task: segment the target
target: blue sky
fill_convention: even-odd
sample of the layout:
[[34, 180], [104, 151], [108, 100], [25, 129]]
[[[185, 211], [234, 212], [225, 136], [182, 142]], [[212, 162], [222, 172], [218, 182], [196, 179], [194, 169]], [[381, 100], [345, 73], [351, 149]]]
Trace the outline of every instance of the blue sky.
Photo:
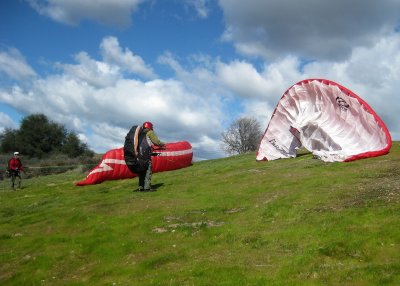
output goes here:
[[398, 84], [400, 80], [400, 1], [352, 0], [325, 1], [317, 0], [251, 0], [245, 1], [223, 0], [103, 0], [99, 1], [65, 0], [2, 0], [0, 4], [0, 132], [7, 128], [18, 128], [21, 118], [32, 113], [40, 113], [76, 132], [94, 150], [100, 153], [122, 145], [124, 137], [131, 125], [152, 120], [160, 139], [169, 142], [188, 140], [193, 145], [196, 159], [221, 157], [220, 135], [233, 120], [241, 116], [253, 116], [265, 128], [278, 101], [288, 87], [306, 78], [326, 78], [337, 82], [353, 91], [366, 101], [386, 123], [394, 140], [400, 140]]

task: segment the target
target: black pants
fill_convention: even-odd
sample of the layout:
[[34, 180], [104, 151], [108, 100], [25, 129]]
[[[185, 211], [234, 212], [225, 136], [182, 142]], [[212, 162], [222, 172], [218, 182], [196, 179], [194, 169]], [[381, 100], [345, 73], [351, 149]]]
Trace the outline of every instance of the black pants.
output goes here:
[[15, 183], [17, 179], [17, 187], [20, 188], [21, 186], [21, 176], [19, 171], [17, 170], [10, 170], [11, 184], [11, 188], [14, 189], [15, 187]]
[[129, 170], [133, 173], [137, 174], [139, 182], [138, 183], [138, 188], [142, 190], [144, 189], [147, 190], [151, 188], [152, 167], [152, 163], [151, 159], [147, 160], [139, 159], [138, 161], [137, 159], [126, 156], [125, 159], [126, 164]]
[[152, 160], [148, 161], [148, 162], [146, 170], [142, 171], [137, 173], [139, 177], [139, 183], [138, 188], [143, 190], [150, 190], [151, 188], [152, 169]]

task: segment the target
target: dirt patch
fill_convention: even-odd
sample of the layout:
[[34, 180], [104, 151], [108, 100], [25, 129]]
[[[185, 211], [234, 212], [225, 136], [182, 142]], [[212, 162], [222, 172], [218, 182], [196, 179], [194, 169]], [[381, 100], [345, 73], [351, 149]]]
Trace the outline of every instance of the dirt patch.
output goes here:
[[396, 204], [400, 203], [400, 188], [386, 188], [380, 187], [364, 189], [365, 188], [361, 187], [358, 192], [354, 193], [351, 197], [347, 197], [329, 205], [324, 206], [305, 210], [307, 212], [317, 213], [332, 212], [336, 212], [351, 208], [362, 208], [375, 205], [381, 205]]
[[231, 214], [241, 212], [245, 210], [245, 208], [239, 207], [240, 208], [235, 208], [226, 210], [225, 209], [224, 214]]
[[188, 223], [179, 223], [169, 224], [168, 226], [162, 227], [157, 227], [152, 230], [153, 232], [158, 233], [164, 233], [170, 231], [174, 231], [179, 228], [190, 228], [195, 230], [204, 227], [208, 227], [206, 228], [213, 227], [217, 227], [221, 226], [225, 223], [223, 222], [219, 222], [213, 221], [207, 220], [209, 221], [204, 221]]
[[361, 206], [363, 207], [369, 204], [378, 203], [388, 204], [389, 203], [400, 203], [400, 188], [392, 188], [390, 186], [385, 187], [378, 187], [369, 189], [363, 189], [353, 198], [348, 200], [344, 205], [346, 207], [354, 207]]

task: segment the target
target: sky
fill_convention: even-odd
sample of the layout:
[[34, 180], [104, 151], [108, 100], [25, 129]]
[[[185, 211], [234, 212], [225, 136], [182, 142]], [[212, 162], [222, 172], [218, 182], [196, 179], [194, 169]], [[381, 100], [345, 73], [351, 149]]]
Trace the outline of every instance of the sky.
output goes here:
[[232, 0], [1, 0], [0, 5], [0, 133], [7, 128], [18, 128], [22, 119], [30, 114], [41, 113], [75, 133], [94, 151], [100, 153], [123, 146], [124, 138], [131, 126], [151, 121], [159, 138], [165, 142], [188, 141], [192, 144], [196, 161], [226, 156], [221, 146], [221, 133], [227, 130], [232, 122], [241, 117], [252, 117], [258, 120], [263, 130], [267, 127], [273, 111], [284, 92], [295, 83], [308, 78], [323, 78], [339, 83], [355, 93], [368, 103], [387, 125], [393, 140], [400, 140], [400, 0], [248, 0], [244, 1]]

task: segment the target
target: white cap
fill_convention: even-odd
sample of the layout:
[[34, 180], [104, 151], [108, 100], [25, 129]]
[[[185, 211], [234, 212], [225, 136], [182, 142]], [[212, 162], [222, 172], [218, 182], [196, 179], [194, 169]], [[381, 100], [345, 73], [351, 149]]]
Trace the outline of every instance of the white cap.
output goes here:
[[14, 152], [14, 155], [19, 155], [19, 152]]

